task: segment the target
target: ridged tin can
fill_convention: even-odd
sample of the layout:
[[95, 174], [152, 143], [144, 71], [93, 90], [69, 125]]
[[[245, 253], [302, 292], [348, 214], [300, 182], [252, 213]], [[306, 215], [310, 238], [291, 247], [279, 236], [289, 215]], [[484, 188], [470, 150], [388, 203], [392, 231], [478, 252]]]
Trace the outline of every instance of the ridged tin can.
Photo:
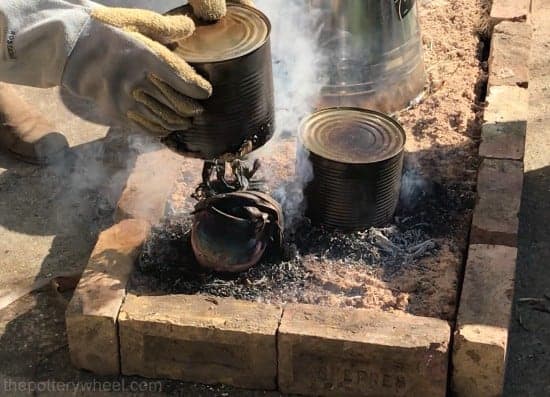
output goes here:
[[379, 112], [355, 108], [330, 108], [312, 114], [303, 121], [300, 127], [299, 141], [300, 149], [309, 155], [313, 173], [311, 181], [305, 189], [306, 205], [306, 214], [314, 223], [346, 231], [363, 230], [372, 226], [379, 227], [388, 223], [393, 216], [398, 202], [403, 162], [404, 146], [406, 138], [403, 128], [392, 118]]
[[[174, 52], [182, 57], [213, 85], [213, 92], [210, 98], [201, 102], [205, 110], [202, 114], [194, 118], [193, 125], [189, 130], [172, 133], [164, 139], [164, 143], [177, 152], [207, 160], [219, 158], [223, 156], [249, 152], [265, 144], [274, 133], [274, 98], [272, 64], [270, 41], [271, 26], [267, 17], [257, 9], [236, 3], [228, 3], [226, 16], [216, 23], [207, 23], [195, 19], [197, 27], [192, 37], [175, 44]], [[169, 13], [192, 15], [191, 7], [185, 6]]]

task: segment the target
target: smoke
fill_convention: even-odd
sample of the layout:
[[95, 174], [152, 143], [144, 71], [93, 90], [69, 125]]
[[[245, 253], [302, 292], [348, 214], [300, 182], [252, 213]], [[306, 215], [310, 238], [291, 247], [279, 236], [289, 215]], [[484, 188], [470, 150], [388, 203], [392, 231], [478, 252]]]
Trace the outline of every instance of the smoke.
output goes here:
[[405, 156], [399, 201], [400, 208], [401, 207], [408, 210], [413, 210], [421, 203], [422, 199], [430, 193], [431, 187], [421, 171], [421, 166], [418, 162], [418, 160], [414, 154], [409, 154]]
[[270, 19], [272, 26], [271, 43], [274, 69], [277, 135], [295, 135], [301, 120], [304, 116], [310, 113], [323, 82], [320, 78], [320, 70], [326, 59], [318, 44], [318, 30], [320, 14], [309, 6], [309, 1], [303, 0], [257, 0], [257, 5]]
[[[271, 40], [275, 93], [276, 129], [273, 140], [254, 155], [260, 158], [275, 155], [282, 140], [296, 140], [301, 120], [313, 111], [321, 88], [327, 82], [321, 74], [327, 59], [319, 44], [320, 27], [322, 23], [320, 12], [311, 7], [307, 0], [257, 0], [256, 4], [270, 19], [272, 26]], [[305, 151], [297, 149], [296, 155], [284, 159], [287, 169], [296, 170], [292, 179], [275, 190], [273, 194], [283, 207], [287, 226], [292, 228], [302, 216], [305, 209], [304, 196], [304, 188], [313, 176], [312, 166]], [[269, 170], [264, 170], [268, 180], [270, 179]]]

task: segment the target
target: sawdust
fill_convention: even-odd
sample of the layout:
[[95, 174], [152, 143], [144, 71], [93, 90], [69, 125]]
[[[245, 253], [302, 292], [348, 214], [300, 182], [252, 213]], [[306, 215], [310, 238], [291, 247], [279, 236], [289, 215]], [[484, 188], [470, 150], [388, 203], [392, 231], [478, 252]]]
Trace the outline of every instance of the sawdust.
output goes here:
[[[245, 299], [275, 302], [300, 302], [343, 307], [347, 306], [404, 311], [420, 315], [452, 320], [455, 316], [458, 285], [465, 254], [472, 209], [475, 202], [475, 183], [478, 165], [477, 148], [480, 132], [486, 77], [486, 65], [483, 61], [487, 51], [478, 35], [484, 26], [482, 14], [486, 0], [466, 0], [459, 3], [443, 0], [420, 2], [419, 13], [423, 32], [424, 54], [429, 81], [428, 93], [421, 103], [396, 115], [407, 132], [406, 156], [402, 198], [389, 239], [406, 250], [418, 244], [430, 244], [430, 248], [411, 261], [394, 253], [386, 255], [369, 237], [368, 232], [348, 236], [332, 234], [301, 224], [296, 229], [284, 258], [267, 258], [256, 268], [235, 278], [227, 278], [206, 273], [195, 274], [185, 234], [190, 219], [177, 217], [189, 213], [193, 205], [189, 196], [198, 183], [200, 164], [190, 160], [180, 179], [170, 202], [171, 221], [157, 230], [157, 240], [153, 239], [148, 244], [149, 253], [142, 257], [142, 275], [133, 278], [134, 287], [144, 293], [149, 289], [160, 288], [169, 293], [191, 293], [203, 291], [223, 296], [230, 295]], [[296, 146], [295, 139], [288, 137], [265, 146], [258, 154], [263, 163], [261, 171], [271, 193], [284, 202], [284, 184], [293, 181]], [[167, 239], [171, 241], [171, 250], [166, 251]], [[406, 237], [417, 236], [416, 240]]]

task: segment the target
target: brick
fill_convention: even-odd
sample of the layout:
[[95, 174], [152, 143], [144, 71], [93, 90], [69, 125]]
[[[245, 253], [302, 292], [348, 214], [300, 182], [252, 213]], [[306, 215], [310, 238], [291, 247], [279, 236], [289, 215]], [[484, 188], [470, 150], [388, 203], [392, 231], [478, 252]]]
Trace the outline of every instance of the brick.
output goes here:
[[478, 187], [478, 199], [473, 216], [470, 240], [470, 244], [491, 244], [517, 247], [517, 236], [519, 224], [519, 215], [523, 184], [523, 165], [520, 161], [489, 159], [484, 159], [479, 170], [477, 189]]
[[493, 25], [505, 20], [510, 21], [526, 21], [530, 11], [531, 0], [493, 0], [490, 16]]
[[528, 110], [529, 94], [527, 89], [519, 87], [499, 86], [490, 88], [486, 99], [487, 105], [484, 114], [484, 118], [485, 122], [493, 124], [500, 123], [522, 121], [526, 121], [528, 114]]
[[487, 123], [483, 125], [481, 137], [482, 138], [479, 150], [480, 157], [499, 159], [522, 160], [524, 156], [527, 125], [527, 121], [516, 121], [514, 122], [497, 123], [491, 124]]
[[470, 244], [461, 296], [458, 318], [459, 325], [485, 325], [508, 329], [510, 322], [517, 254], [517, 249], [512, 247], [493, 245], [484, 245]]
[[532, 29], [530, 25], [526, 23], [512, 22], [503, 22], [495, 26], [491, 42], [491, 49], [489, 59], [489, 87], [496, 86], [513, 86], [528, 87], [529, 79], [529, 62], [531, 46], [532, 33]]
[[389, 397], [396, 396], [445, 396], [446, 392], [450, 328], [447, 321], [395, 312], [389, 313], [376, 310], [331, 308], [318, 306], [293, 304], [285, 307], [278, 335], [279, 361], [279, 390], [284, 393], [293, 393], [314, 396], [336, 396], [340, 397], [364, 395]]
[[270, 390], [276, 389], [277, 362], [276, 333], [282, 313], [282, 308], [271, 305], [225, 298], [211, 298], [199, 295], [145, 296], [137, 297], [129, 294], [119, 315], [122, 373], [128, 375], [139, 375], [152, 378], [167, 378], [209, 384], [223, 383], [237, 387]]
[[454, 395], [458, 397], [500, 397], [502, 393], [503, 374], [506, 350], [507, 333], [501, 328], [478, 325], [464, 325], [454, 335], [454, 346], [453, 363], [459, 363], [458, 368], [454, 368], [453, 387]]
[[151, 223], [156, 223], [164, 214], [166, 202], [178, 174], [182, 162], [181, 157], [167, 149], [164, 149], [142, 154], [138, 157], [134, 169], [129, 177], [125, 188], [118, 203], [115, 213], [115, 222], [125, 219], [140, 219], [145, 220]]
[[126, 286], [135, 261], [148, 232], [148, 225], [145, 221], [131, 220], [125, 220], [101, 233], [66, 312], [66, 324], [71, 361], [76, 367], [88, 370], [98, 374], [120, 374], [119, 357], [119, 349], [116, 320], [126, 292]]
[[517, 252], [516, 248], [491, 245], [471, 245], [467, 262], [453, 347], [453, 390], [457, 397], [485, 397], [500, 396], [502, 392], [506, 365], [506, 349], [512, 308]]

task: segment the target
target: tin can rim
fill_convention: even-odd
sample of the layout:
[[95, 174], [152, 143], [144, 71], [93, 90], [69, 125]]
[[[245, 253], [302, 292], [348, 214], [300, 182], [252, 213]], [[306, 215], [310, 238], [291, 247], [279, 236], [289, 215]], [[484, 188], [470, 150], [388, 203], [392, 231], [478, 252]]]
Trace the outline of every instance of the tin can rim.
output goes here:
[[[401, 124], [388, 114], [370, 109], [355, 107], [328, 107], [316, 111], [303, 118], [298, 128], [298, 141], [300, 146], [307, 152], [314, 155], [319, 158], [343, 165], [365, 165], [374, 164], [394, 158], [402, 153], [404, 150], [406, 142], [406, 134], [404, 129]], [[336, 111], [354, 111], [379, 117], [386, 120], [395, 127], [395, 131], [399, 133], [403, 143], [393, 151], [372, 161], [343, 161], [339, 158], [330, 155], [330, 153], [318, 153], [306, 146], [303, 135], [307, 132], [307, 124], [315, 118], [325, 113], [335, 112]]]
[[[270, 19], [260, 10], [254, 7], [246, 5], [247, 4], [238, 3], [232, 0], [227, 0], [228, 4], [231, 4], [231, 6], [244, 8], [256, 14], [265, 24], [267, 29], [265, 37], [254, 46], [247, 51], [241, 54], [232, 57], [228, 57], [217, 60], [198, 59], [186, 60], [188, 62], [193, 65], [216, 64], [238, 60], [250, 55], [262, 48], [269, 42], [272, 30], [272, 25]], [[191, 5], [187, 4], [169, 11], [167, 14], [171, 14], [181, 10], [189, 9]]]

